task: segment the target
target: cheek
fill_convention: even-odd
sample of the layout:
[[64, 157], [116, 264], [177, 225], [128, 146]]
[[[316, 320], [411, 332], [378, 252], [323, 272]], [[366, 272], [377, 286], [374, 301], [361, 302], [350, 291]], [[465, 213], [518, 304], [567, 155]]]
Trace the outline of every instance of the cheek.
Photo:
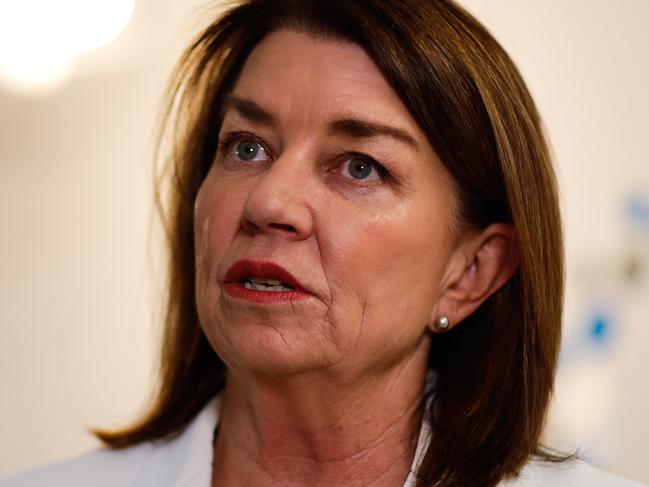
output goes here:
[[[450, 253], [449, 210], [443, 202], [431, 201], [396, 204], [389, 210], [347, 221], [345, 225], [333, 226], [337, 231], [330, 233], [331, 244], [323, 247], [330, 249], [323, 258], [328, 278], [337, 290], [337, 294], [346, 298], [350, 295], [362, 306], [362, 328], [359, 332], [359, 338], [368, 339], [369, 334], [377, 340], [393, 339], [401, 334], [410, 341], [422, 333], [438, 295], [439, 287]], [[349, 302], [334, 299], [338, 312], [343, 314]]]
[[239, 226], [243, 204], [241, 193], [220, 187], [208, 176], [198, 192], [194, 208], [194, 239], [197, 285], [201, 285], [210, 279], [229, 245], [233, 240]]
[[207, 259], [207, 255], [211, 217], [208, 215], [201, 217], [195, 214], [194, 229], [196, 274], [196, 278], [198, 282], [204, 282], [204, 271], [206, 267]]

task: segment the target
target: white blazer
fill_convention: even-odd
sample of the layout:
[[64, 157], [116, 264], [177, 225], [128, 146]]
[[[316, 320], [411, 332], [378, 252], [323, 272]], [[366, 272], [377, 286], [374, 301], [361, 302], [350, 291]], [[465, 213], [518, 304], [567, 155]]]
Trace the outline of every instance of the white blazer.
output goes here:
[[[0, 481], [0, 487], [210, 487], [212, 472], [212, 436], [218, 421], [218, 397], [211, 401], [183, 431], [180, 435], [169, 441], [148, 442], [120, 450], [99, 450], [90, 452], [74, 459], [34, 469]], [[575, 462], [560, 466], [532, 461], [523, 470], [519, 478], [503, 482], [500, 487], [648, 487], [640, 483], [628, 480], [596, 469], [583, 462]], [[411, 473], [402, 487], [414, 487], [414, 472], [423, 454], [429, 433], [427, 423], [423, 422]]]

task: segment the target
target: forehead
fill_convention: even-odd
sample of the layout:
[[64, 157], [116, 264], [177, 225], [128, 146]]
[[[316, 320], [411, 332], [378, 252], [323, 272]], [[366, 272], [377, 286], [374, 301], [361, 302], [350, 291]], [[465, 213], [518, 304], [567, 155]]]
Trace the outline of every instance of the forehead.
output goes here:
[[260, 104], [270, 108], [282, 118], [298, 110], [317, 112], [323, 116], [330, 114], [363, 115], [387, 121], [396, 122], [413, 131], [418, 131], [417, 125], [378, 67], [361, 46], [345, 40], [320, 38], [307, 34], [290, 30], [281, 30], [266, 37], [251, 53], [245, 64], [234, 91], [236, 95], [253, 99]]

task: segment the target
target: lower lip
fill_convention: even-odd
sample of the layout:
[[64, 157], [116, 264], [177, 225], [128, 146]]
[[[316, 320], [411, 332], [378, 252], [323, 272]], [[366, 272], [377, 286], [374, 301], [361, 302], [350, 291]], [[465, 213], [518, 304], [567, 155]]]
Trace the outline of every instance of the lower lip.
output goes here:
[[262, 291], [246, 288], [242, 283], [225, 283], [224, 288], [225, 292], [231, 296], [237, 298], [258, 303], [274, 303], [301, 300], [308, 298], [309, 294], [303, 291], [296, 290], [284, 291]]

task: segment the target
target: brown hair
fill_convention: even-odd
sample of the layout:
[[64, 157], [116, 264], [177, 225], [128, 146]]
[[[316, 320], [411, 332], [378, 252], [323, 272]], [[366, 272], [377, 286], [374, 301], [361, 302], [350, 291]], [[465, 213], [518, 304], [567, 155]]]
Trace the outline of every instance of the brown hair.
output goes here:
[[377, 64], [423, 131], [458, 185], [462, 221], [475, 227], [503, 221], [515, 226], [520, 265], [513, 278], [461, 324], [449, 332], [433, 336], [429, 367], [439, 372], [431, 408], [432, 439], [418, 473], [417, 486], [493, 486], [506, 476], [515, 475], [532, 454], [556, 460], [538, 447], [552, 390], [560, 340], [563, 288], [563, 248], [555, 178], [537, 110], [514, 63], [484, 27], [458, 5], [448, 0], [252, 0], [238, 3], [210, 25], [185, 52], [172, 79], [165, 119], [171, 144], [167, 178], [168, 204], [161, 206], [170, 245], [170, 270], [164, 341], [157, 394], [149, 412], [138, 424], [119, 432], [96, 432], [108, 446], [118, 448], [178, 433], [223, 386], [225, 366], [211, 348], [198, 322], [194, 293], [193, 205], [199, 187], [216, 155], [222, 101], [232, 88], [249, 53], [269, 33], [286, 27], [323, 38], [342, 38], [360, 44]]

